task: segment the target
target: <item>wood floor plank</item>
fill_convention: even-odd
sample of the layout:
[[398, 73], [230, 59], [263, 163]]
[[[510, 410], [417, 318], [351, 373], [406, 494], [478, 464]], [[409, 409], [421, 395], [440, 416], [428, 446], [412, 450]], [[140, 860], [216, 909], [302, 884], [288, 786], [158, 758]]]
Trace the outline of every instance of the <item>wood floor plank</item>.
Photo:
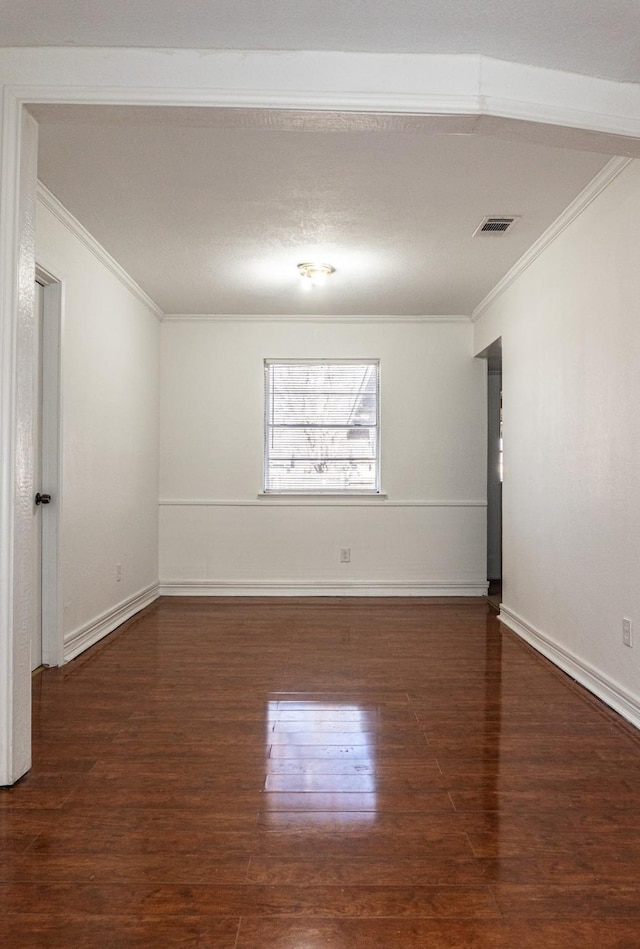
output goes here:
[[46, 914], [10, 915], [0, 920], [0, 945], [25, 949], [102, 949], [108, 947], [132, 949], [168, 949], [190, 947], [194, 949], [236, 949], [239, 920], [202, 917], [150, 917], [141, 914], [137, 917], [93, 916], [62, 916]]
[[237, 949], [289, 949], [300, 946], [327, 949], [431, 949], [582, 949], [586, 946], [601, 949], [636, 949], [638, 942], [638, 920], [549, 921], [455, 920], [368, 920], [323, 920], [305, 921], [285, 919], [248, 919], [241, 920]]
[[54, 916], [163, 916], [174, 917], [185, 916], [236, 917], [241, 913], [245, 916], [368, 917], [426, 918], [445, 917], [485, 918], [499, 915], [489, 887], [480, 885], [457, 886], [445, 885], [384, 886], [353, 884], [349, 886], [234, 884], [146, 884], [18, 882], [0, 884], [0, 901], [8, 915], [49, 913]]

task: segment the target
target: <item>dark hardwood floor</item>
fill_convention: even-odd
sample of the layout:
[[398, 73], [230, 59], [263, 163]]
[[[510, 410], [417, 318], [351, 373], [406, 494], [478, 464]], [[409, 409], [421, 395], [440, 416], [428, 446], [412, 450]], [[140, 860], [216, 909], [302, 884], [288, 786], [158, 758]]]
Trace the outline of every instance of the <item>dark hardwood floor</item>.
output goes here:
[[76, 661], [34, 677], [34, 768], [17, 787], [0, 792], [1, 891], [0, 946], [24, 949], [118, 949], [184, 946], [223, 949], [588, 949], [637, 949], [640, 945], [640, 744], [634, 731], [501, 627], [485, 600], [359, 599], [164, 599]]

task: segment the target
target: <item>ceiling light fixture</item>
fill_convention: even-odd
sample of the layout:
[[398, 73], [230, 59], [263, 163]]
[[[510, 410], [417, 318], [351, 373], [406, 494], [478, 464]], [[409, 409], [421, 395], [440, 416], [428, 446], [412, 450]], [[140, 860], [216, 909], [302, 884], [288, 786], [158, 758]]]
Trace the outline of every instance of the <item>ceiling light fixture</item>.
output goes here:
[[304, 279], [305, 286], [319, 286], [325, 283], [328, 276], [335, 272], [335, 268], [331, 265], [325, 263], [311, 262], [298, 263], [297, 268], [300, 274]]

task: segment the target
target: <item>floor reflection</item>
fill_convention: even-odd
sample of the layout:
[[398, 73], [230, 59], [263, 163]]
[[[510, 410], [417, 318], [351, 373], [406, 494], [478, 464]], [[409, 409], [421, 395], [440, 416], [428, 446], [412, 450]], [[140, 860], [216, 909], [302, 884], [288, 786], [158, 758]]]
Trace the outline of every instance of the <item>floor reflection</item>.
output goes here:
[[375, 820], [377, 808], [376, 779], [376, 746], [379, 722], [377, 709], [346, 702], [328, 702], [294, 699], [268, 701], [266, 743], [268, 747], [265, 818], [269, 825], [284, 829], [293, 826], [298, 829], [322, 827], [328, 831], [338, 830], [346, 824], [351, 826], [369, 824]]
[[502, 730], [502, 680], [503, 670], [502, 635], [496, 635], [492, 616], [488, 615], [486, 621], [485, 682], [484, 737], [482, 745], [485, 797], [485, 807], [493, 808], [491, 822], [487, 820], [487, 831], [492, 837], [492, 843], [496, 853], [500, 853], [500, 811], [498, 805], [500, 786], [500, 745]]

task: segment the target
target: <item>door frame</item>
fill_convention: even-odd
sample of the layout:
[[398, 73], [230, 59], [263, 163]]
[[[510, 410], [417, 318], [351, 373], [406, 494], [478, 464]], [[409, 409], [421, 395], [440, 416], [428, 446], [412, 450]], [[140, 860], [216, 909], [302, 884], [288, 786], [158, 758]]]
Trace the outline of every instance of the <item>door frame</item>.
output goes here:
[[42, 645], [42, 665], [57, 666], [63, 663], [63, 633], [61, 617], [61, 602], [60, 545], [62, 510], [62, 419], [61, 352], [63, 304], [63, 282], [47, 269], [36, 263], [35, 277], [44, 287], [42, 331], [42, 397], [43, 409], [41, 442], [42, 462], [42, 485], [36, 489], [51, 494], [53, 503], [42, 511], [41, 572], [42, 597], [41, 601]]

